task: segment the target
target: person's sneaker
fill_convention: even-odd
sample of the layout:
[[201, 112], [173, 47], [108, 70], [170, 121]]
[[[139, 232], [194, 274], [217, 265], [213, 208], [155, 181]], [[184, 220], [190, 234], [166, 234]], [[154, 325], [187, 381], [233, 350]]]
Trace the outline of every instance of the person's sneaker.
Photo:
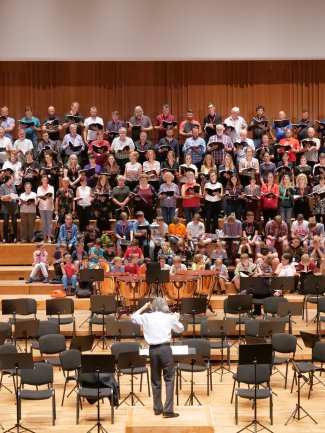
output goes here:
[[48, 278], [44, 278], [43, 283], [46, 284], [44, 283], [49, 283], [49, 279]]
[[166, 418], [174, 418], [179, 416], [179, 413], [171, 412], [163, 412], [163, 417]]

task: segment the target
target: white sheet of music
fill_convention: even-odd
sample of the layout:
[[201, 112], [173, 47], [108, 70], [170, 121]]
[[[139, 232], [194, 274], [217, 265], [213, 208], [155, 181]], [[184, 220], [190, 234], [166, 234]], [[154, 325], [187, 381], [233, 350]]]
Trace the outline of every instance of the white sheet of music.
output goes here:
[[[186, 345], [171, 345], [171, 347], [173, 355], [188, 355], [189, 353], [189, 347]], [[149, 356], [149, 348], [140, 348], [139, 350], [139, 354], [142, 356]]]

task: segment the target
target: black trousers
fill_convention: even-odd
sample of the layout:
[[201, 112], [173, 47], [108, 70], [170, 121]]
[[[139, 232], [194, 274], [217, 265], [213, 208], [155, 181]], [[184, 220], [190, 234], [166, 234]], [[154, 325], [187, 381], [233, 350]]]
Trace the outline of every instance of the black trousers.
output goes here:
[[87, 225], [89, 225], [89, 221], [91, 218], [92, 206], [88, 206], [84, 207], [77, 205], [77, 213], [79, 221], [79, 231], [81, 232], [85, 232], [86, 230]]
[[12, 220], [13, 236], [14, 239], [17, 239], [17, 214], [3, 214], [4, 221], [3, 224], [3, 239], [5, 239], [8, 243], [9, 227], [9, 223], [10, 215]]
[[[154, 412], [157, 413], [166, 412], [170, 413], [174, 411], [173, 403], [174, 393], [174, 387], [175, 369], [172, 351], [170, 345], [161, 345], [156, 347], [150, 347], [149, 352], [151, 372], [151, 382], [154, 404]], [[166, 400], [164, 406], [162, 403], [162, 373], [163, 375], [166, 387]]]
[[212, 202], [205, 200], [204, 202], [206, 217], [206, 233], [215, 233], [215, 230], [218, 229], [218, 219], [221, 208], [221, 201], [213, 202]]

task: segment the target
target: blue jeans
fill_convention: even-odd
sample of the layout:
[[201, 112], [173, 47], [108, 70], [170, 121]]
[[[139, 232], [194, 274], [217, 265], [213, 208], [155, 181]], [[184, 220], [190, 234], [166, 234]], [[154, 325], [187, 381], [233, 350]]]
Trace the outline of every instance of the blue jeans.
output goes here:
[[279, 212], [281, 216], [283, 221], [287, 223], [288, 229], [290, 228], [292, 212], [293, 212], [293, 208], [291, 207], [285, 207], [279, 206]]
[[67, 275], [62, 275], [62, 281], [64, 290], [67, 291], [68, 289], [68, 285], [71, 285], [73, 290], [77, 289], [76, 288], [77, 276], [75, 275], [72, 276], [71, 279], [68, 279]]
[[162, 215], [164, 219], [164, 221], [167, 225], [171, 224], [173, 219], [175, 216], [175, 208], [173, 207], [161, 207]]
[[187, 208], [183, 208], [186, 220], [186, 224], [187, 224], [192, 221], [193, 216], [194, 214], [199, 212], [200, 208], [198, 207], [189, 207]]

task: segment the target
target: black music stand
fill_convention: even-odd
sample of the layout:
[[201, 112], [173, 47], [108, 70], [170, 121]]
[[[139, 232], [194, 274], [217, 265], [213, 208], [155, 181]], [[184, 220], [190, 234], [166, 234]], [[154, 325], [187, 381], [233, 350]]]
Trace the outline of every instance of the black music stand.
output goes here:
[[96, 374], [97, 387], [97, 423], [86, 433], [89, 433], [97, 428], [97, 433], [108, 433], [106, 429], [103, 426], [100, 421], [100, 373], [115, 373], [115, 359], [114, 355], [102, 355], [104, 354], [96, 355], [92, 355], [88, 354], [86, 355], [82, 355], [81, 360], [81, 373], [91, 373]]
[[213, 336], [220, 335], [221, 339], [221, 365], [211, 373], [216, 373], [220, 375], [220, 381], [222, 382], [223, 378], [223, 374], [232, 373], [231, 369], [224, 366], [224, 343], [227, 338], [228, 334], [234, 334], [236, 327], [236, 320], [207, 320], [207, 334], [211, 333]]
[[125, 403], [128, 405], [130, 404], [126, 401], [131, 397], [131, 406], [135, 406], [137, 401], [141, 403], [142, 407], [144, 404], [136, 394], [134, 391], [134, 369], [139, 368], [145, 367], [146, 363], [146, 356], [139, 355], [139, 352], [124, 352], [119, 355], [118, 362], [118, 366], [119, 370], [124, 369], [130, 369], [131, 381], [131, 390], [127, 396], [120, 402], [118, 407]]
[[181, 315], [183, 316], [184, 314], [191, 315], [192, 317], [193, 333], [194, 338], [196, 334], [195, 330], [196, 320], [196, 315], [199, 314], [206, 314], [207, 304], [207, 298], [205, 297], [195, 297], [191, 298], [183, 298], [181, 301]]
[[71, 340], [69, 349], [76, 349], [80, 351], [81, 352], [91, 351], [95, 339], [95, 335], [91, 334], [92, 335], [79, 336], [73, 337]]
[[238, 314], [238, 323], [239, 327], [238, 338], [238, 343], [240, 346], [241, 342], [241, 341], [245, 342], [243, 337], [241, 335], [241, 323], [242, 325], [241, 316], [243, 314], [250, 314], [252, 309], [253, 302], [253, 298], [252, 295], [232, 295], [227, 297], [227, 309], [235, 312], [235, 314]]
[[263, 305], [263, 300], [271, 295], [270, 278], [255, 276], [257, 277], [240, 277], [240, 288], [241, 292], [246, 292], [245, 294], [253, 296], [253, 300], [254, 310], [256, 315], [261, 315], [261, 305]]
[[261, 321], [259, 324], [258, 337], [267, 338], [271, 338], [273, 334], [280, 333], [285, 333], [285, 329], [286, 323], [281, 321], [273, 320], [269, 320], [271, 321]]
[[187, 364], [191, 366], [190, 392], [190, 394], [184, 405], [187, 406], [187, 405], [192, 406], [194, 405], [194, 399], [198, 404], [200, 406], [202, 405], [198, 398], [197, 397], [194, 391], [194, 366], [202, 367], [206, 368], [206, 364], [204, 359], [202, 355], [198, 354], [194, 354], [196, 355], [185, 355], [179, 357], [180, 359], [180, 363], [182, 363]]
[[278, 290], [282, 290], [282, 293], [287, 292], [294, 292], [296, 283], [296, 279], [294, 276], [280, 277], [276, 276], [278, 277], [273, 277], [271, 281], [271, 287], [273, 291], [273, 293]]
[[[323, 275], [310, 275], [306, 278], [305, 282], [304, 293], [306, 295], [316, 295], [316, 302], [317, 308], [318, 310], [318, 305], [319, 297], [325, 293], [325, 276]], [[312, 322], [316, 322], [316, 333], [319, 334], [320, 332], [319, 327], [319, 315], [317, 310], [316, 316], [305, 326], [309, 326]], [[306, 303], [306, 311], [307, 309], [307, 301]]]
[[109, 346], [105, 334], [105, 323], [106, 325], [105, 315], [117, 312], [115, 307], [113, 310], [112, 299], [114, 299], [114, 304], [116, 301], [112, 296], [100, 295], [96, 295], [91, 298], [92, 308], [92, 312], [96, 312], [96, 314], [102, 315], [102, 319], [101, 323], [102, 327], [102, 334], [100, 338], [96, 344], [93, 348], [92, 351], [102, 342], [102, 350], [108, 349]]
[[[169, 270], [162, 270], [159, 263], [154, 262], [152, 263], [147, 263], [146, 281], [148, 285], [154, 285], [156, 290], [156, 296], [160, 297], [164, 297], [163, 296], [162, 284], [171, 282], [170, 281], [170, 274]], [[152, 292], [149, 293], [152, 295]]]
[[[293, 367], [293, 369], [295, 373], [298, 378], [298, 384], [297, 382], [298, 389], [297, 391], [298, 393], [296, 406], [294, 410], [286, 422], [285, 425], [287, 425], [291, 419], [296, 419], [299, 421], [304, 418], [308, 417], [316, 424], [317, 424], [316, 420], [303, 408], [300, 402], [301, 402], [301, 391], [300, 380], [303, 376], [294, 360], [291, 360]], [[302, 416], [300, 414], [301, 411], [306, 415]]]
[[289, 320], [289, 333], [292, 334], [292, 323], [296, 323], [292, 320], [292, 316], [302, 316], [303, 312], [303, 302], [296, 301], [298, 302], [280, 302], [278, 305], [277, 312], [278, 316], [283, 317], [284, 317], [288, 316]]
[[[239, 348], [239, 356], [238, 365], [254, 365], [254, 379], [255, 383], [254, 390], [254, 418], [251, 423], [250, 423], [242, 429], [236, 433], [239, 433], [245, 430], [252, 431], [249, 429], [252, 425], [254, 428], [254, 432], [260, 431], [264, 429], [272, 433], [272, 431], [266, 427], [257, 420], [257, 379], [257, 364], [272, 365], [273, 354], [272, 349], [272, 344], [250, 345], [241, 345]], [[257, 429], [258, 427], [262, 427], [258, 430]]]
[[19, 391], [19, 369], [34, 369], [34, 365], [33, 358], [31, 353], [8, 353], [6, 354], [0, 354], [0, 369], [13, 370], [15, 371], [14, 378], [14, 383], [16, 403], [16, 424], [9, 429], [5, 431], [5, 433], [10, 432], [17, 432], [15, 433], [23, 432], [36, 433], [20, 424], [19, 413], [18, 393]]
[[27, 353], [27, 346], [28, 338], [34, 338], [38, 336], [39, 328], [39, 322], [41, 322], [37, 319], [25, 319], [27, 320], [22, 320], [16, 321], [15, 326], [14, 333], [13, 335], [15, 340], [19, 339], [20, 338], [25, 340], [25, 353]]
[[92, 269], [89, 268], [85, 269], [80, 269], [79, 278], [80, 282], [90, 282], [92, 283], [92, 287], [95, 282], [99, 282], [99, 292], [100, 290], [100, 283], [105, 280], [104, 279], [104, 269]]
[[106, 333], [107, 336], [111, 336], [113, 337], [115, 341], [120, 341], [122, 336], [123, 337], [127, 336], [127, 338], [131, 338], [131, 336], [133, 336], [138, 337], [134, 335], [134, 330], [137, 329], [139, 330], [139, 335], [137, 336], [140, 336], [141, 329], [140, 325], [133, 324], [131, 320], [127, 321], [118, 321], [120, 320], [112, 322], [113, 321], [107, 322]]

